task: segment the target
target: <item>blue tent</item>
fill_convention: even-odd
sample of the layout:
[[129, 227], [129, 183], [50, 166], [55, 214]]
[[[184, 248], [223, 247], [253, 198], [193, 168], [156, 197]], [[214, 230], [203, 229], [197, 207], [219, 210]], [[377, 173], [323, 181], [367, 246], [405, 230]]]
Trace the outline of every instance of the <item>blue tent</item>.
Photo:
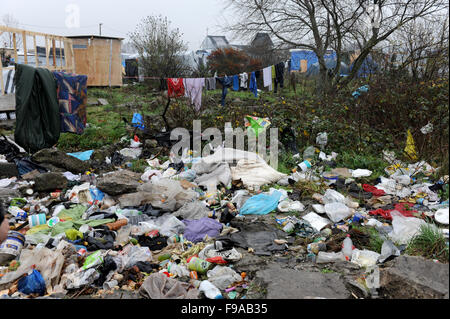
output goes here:
[[[307, 69], [309, 69], [313, 64], [318, 63], [318, 58], [314, 51], [306, 50], [301, 50], [299, 51], [295, 51], [291, 52], [291, 67], [290, 71], [299, 71], [301, 68], [301, 60], [306, 60], [307, 62]], [[325, 55], [324, 56], [325, 59], [336, 59], [336, 53], [333, 51]]]
[[[307, 69], [306, 76], [310, 77], [311, 76], [315, 76], [319, 75], [320, 67], [319, 63], [317, 62], [312, 65]], [[336, 68], [337, 64], [337, 60], [335, 59], [327, 59], [326, 58], [325, 63], [328, 70]], [[343, 62], [341, 62], [340, 74], [341, 76], [345, 76], [349, 74], [350, 69], [348, 65], [347, 65]]]
[[[363, 62], [363, 63], [357, 73], [357, 77], [367, 77], [368, 75], [376, 73], [378, 69], [378, 65], [369, 55]], [[352, 71], [354, 66], [354, 62], [350, 67], [350, 71]]]

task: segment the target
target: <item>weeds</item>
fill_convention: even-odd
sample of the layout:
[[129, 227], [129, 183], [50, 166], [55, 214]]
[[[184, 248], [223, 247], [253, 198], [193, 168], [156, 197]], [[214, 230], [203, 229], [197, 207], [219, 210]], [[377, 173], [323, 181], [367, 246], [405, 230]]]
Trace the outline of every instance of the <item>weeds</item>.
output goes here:
[[443, 263], [448, 263], [449, 259], [449, 247], [443, 234], [441, 230], [435, 226], [427, 224], [420, 227], [420, 231], [417, 235], [412, 238], [408, 244], [406, 251], [407, 254], [415, 256], [421, 256], [428, 259], [436, 259]]

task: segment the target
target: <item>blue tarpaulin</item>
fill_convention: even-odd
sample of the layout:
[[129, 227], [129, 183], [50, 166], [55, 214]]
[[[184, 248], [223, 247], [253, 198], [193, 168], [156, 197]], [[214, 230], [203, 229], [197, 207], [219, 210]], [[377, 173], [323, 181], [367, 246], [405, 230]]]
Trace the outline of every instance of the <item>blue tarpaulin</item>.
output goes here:
[[74, 153], [67, 153], [67, 155], [80, 159], [82, 161], [86, 161], [90, 160], [91, 157], [94, 151], [92, 150], [90, 150], [90, 151]]

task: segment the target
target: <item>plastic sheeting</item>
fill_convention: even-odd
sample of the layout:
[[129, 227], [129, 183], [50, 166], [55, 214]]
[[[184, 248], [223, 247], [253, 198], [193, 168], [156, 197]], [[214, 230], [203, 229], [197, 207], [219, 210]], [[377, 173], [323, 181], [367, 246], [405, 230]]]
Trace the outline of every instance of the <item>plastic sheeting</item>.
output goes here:
[[139, 293], [146, 298], [153, 299], [199, 299], [199, 291], [196, 289], [189, 289], [191, 284], [187, 283], [183, 283], [175, 279], [169, 278], [165, 275], [160, 273], [151, 274], [144, 282], [139, 290]]

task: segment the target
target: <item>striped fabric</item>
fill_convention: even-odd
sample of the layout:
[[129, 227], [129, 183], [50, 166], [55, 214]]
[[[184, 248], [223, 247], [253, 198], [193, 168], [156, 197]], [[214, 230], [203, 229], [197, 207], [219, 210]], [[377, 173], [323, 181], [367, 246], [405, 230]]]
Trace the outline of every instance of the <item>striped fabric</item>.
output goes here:
[[15, 93], [14, 78], [15, 70], [3, 70], [2, 74], [3, 78], [4, 88], [3, 86], [2, 91], [4, 90], [4, 93], [7, 94], [11, 94]]

